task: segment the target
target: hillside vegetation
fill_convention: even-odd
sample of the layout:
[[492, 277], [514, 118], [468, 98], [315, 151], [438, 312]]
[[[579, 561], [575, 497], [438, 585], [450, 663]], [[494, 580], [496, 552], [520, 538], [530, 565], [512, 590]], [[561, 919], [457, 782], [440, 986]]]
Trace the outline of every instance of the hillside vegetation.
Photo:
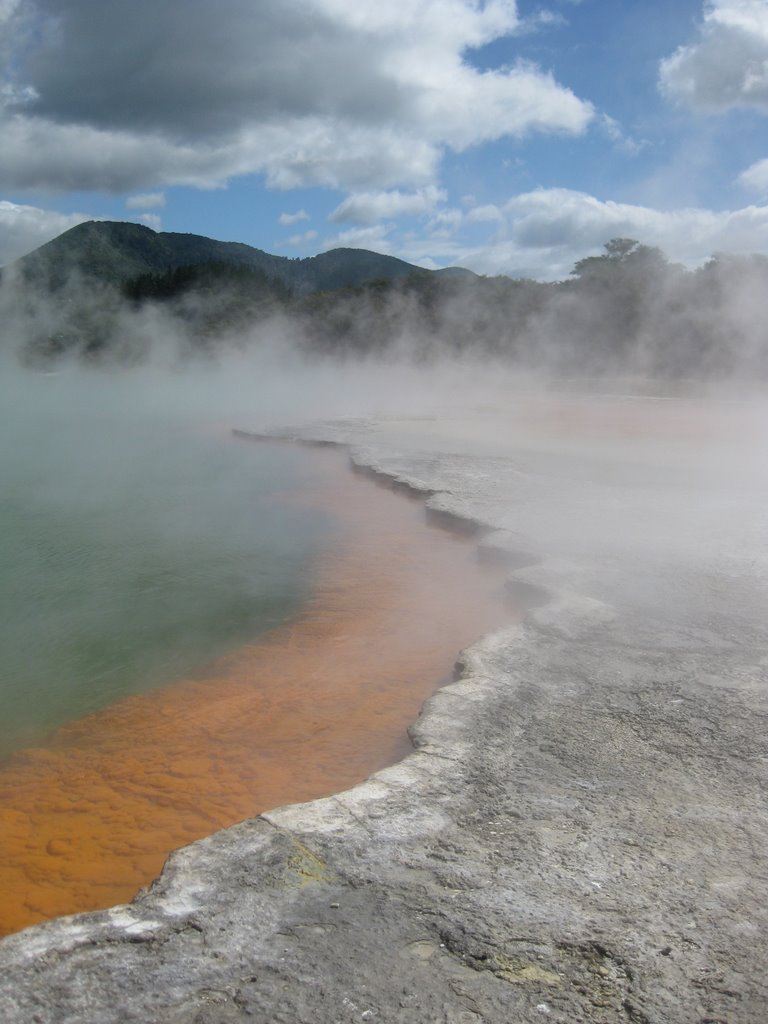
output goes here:
[[141, 362], [160, 338], [173, 338], [180, 357], [279, 342], [319, 358], [395, 357], [423, 363], [444, 356], [490, 360], [558, 375], [638, 374], [672, 378], [766, 377], [768, 373], [768, 257], [718, 255], [693, 272], [668, 261], [661, 251], [629, 238], [608, 240], [602, 254], [578, 260], [568, 280], [551, 283], [505, 277], [480, 277], [459, 267], [436, 273], [366, 250], [339, 249], [303, 260], [290, 260], [236, 243], [222, 243], [201, 236], [157, 233], [138, 225], [97, 222], [78, 226], [6, 270], [1, 298], [7, 335], [13, 334], [25, 362], [40, 365], [68, 354], [96, 362]]
[[178, 268], [199, 264], [218, 264], [251, 269], [283, 284], [296, 296], [319, 290], [358, 285], [371, 278], [397, 279], [415, 271], [414, 266], [396, 258], [364, 250], [340, 248], [304, 259], [291, 259], [270, 254], [242, 243], [219, 241], [195, 234], [156, 232], [143, 225], [120, 222], [93, 221], [76, 226], [19, 260], [9, 268], [12, 274], [29, 283], [51, 289], [63, 287], [74, 273], [85, 281], [121, 286], [131, 279], [143, 275], [163, 275]]

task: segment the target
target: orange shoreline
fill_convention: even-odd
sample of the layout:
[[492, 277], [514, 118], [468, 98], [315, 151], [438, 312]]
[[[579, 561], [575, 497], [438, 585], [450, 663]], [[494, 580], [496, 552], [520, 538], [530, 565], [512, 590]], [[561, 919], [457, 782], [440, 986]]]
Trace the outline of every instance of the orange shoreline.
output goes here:
[[319, 450], [323, 477], [294, 498], [330, 510], [341, 522], [340, 540], [316, 564], [313, 595], [298, 618], [208, 667], [197, 676], [120, 702], [56, 730], [45, 747], [19, 751], [0, 770], [0, 935], [49, 918], [125, 902], [158, 874], [169, 851], [277, 805], [311, 799], [347, 788], [403, 756], [409, 749], [406, 730], [431, 692], [450, 675], [457, 652], [485, 632], [512, 620], [512, 611], [502, 599], [501, 571], [479, 564], [473, 543], [426, 524], [422, 501], [407, 500], [349, 471], [339, 451]]

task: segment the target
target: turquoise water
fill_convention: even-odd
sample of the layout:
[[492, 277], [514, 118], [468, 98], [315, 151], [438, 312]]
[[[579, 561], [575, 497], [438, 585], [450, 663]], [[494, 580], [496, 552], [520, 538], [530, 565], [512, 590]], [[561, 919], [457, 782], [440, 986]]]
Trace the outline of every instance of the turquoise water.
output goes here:
[[108, 379], [82, 381], [27, 379], [4, 392], [5, 427], [0, 444], [0, 757], [21, 746], [41, 742], [51, 728], [117, 700], [182, 676], [291, 616], [307, 592], [311, 560], [330, 528], [323, 516], [285, 497], [311, 472], [311, 454], [299, 449], [233, 441], [225, 430], [207, 428], [203, 409], [165, 412], [159, 402], [145, 409], [134, 386], [112, 388]]

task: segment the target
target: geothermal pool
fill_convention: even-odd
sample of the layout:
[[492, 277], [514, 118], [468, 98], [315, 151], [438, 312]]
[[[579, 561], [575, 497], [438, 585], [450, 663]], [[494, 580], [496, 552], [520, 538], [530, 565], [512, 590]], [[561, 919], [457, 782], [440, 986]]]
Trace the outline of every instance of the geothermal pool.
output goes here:
[[47, 421], [19, 424], [13, 436], [0, 439], [0, 577], [3, 583], [0, 622], [0, 760], [19, 747], [38, 743], [52, 728], [96, 710], [132, 692], [165, 683], [292, 615], [308, 591], [307, 567], [331, 525], [322, 511], [279, 500], [279, 495], [313, 473], [308, 453], [265, 447], [248, 453], [228, 442], [228, 433], [172, 420], [129, 423], [123, 418], [82, 419], [70, 413]]
[[[143, 589], [124, 592], [106, 567], [71, 566], [78, 585], [67, 595], [54, 588], [58, 605], [42, 609], [61, 633], [101, 604], [125, 617], [128, 638], [97, 637], [105, 620], [97, 616], [90, 655], [75, 658], [36, 682], [32, 666], [25, 667], [29, 699], [14, 702], [20, 727], [4, 729], [8, 753], [0, 768], [0, 935], [61, 914], [105, 907], [128, 899], [156, 876], [170, 850], [278, 804], [308, 799], [345, 788], [404, 755], [409, 748], [406, 730], [427, 696], [450, 675], [457, 650], [511, 618], [499, 571], [478, 563], [473, 542], [426, 524], [422, 502], [393, 492], [350, 470], [344, 451], [232, 441], [223, 430], [195, 436], [205, 455], [207, 500], [192, 482], [170, 488], [181, 493], [185, 507], [163, 508], [162, 471], [139, 492], [143, 528], [151, 527], [153, 509], [166, 527], [177, 517], [184, 544], [169, 530], [173, 563], [193, 565], [193, 580], [174, 592], [174, 571], [162, 566], [163, 538], [135, 529], [117, 550], [118, 561], [137, 567]], [[72, 511], [61, 530], [75, 529], [103, 555], [115, 542], [106, 526], [90, 530]], [[195, 480], [196, 456], [187, 456], [181, 478]], [[223, 465], [218, 486], [209, 478], [212, 464]], [[100, 467], [112, 489], [122, 474], [109, 471]], [[48, 558], [54, 562], [62, 546], [51, 538]], [[118, 487], [122, 501], [132, 503], [132, 489]], [[218, 493], [234, 479], [241, 481], [226, 496]], [[16, 673], [5, 668], [12, 691]]]

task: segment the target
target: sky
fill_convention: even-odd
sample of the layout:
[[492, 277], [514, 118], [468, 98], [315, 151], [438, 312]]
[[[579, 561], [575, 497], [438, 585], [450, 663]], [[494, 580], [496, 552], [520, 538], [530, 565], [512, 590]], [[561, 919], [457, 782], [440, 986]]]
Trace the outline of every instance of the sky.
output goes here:
[[342, 0], [29, 0], [0, 0], [0, 265], [10, 262], [85, 219], [134, 220], [157, 230], [195, 233], [300, 258], [340, 246], [370, 248], [430, 268], [460, 264], [482, 274], [565, 279], [576, 261], [619, 235], [660, 247], [669, 258], [696, 267], [716, 252], [768, 252], [768, 0]]

